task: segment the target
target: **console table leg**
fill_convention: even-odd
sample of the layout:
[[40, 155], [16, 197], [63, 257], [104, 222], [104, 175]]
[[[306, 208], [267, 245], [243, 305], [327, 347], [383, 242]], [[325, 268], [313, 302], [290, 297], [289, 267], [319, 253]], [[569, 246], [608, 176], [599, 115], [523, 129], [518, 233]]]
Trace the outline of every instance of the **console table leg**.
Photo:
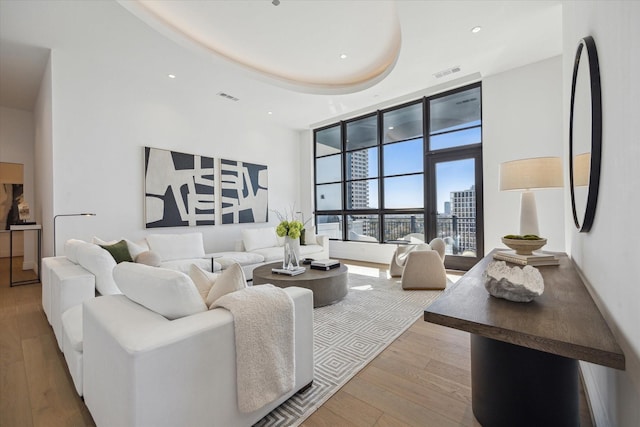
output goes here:
[[484, 426], [564, 426], [579, 426], [578, 364], [576, 360], [471, 334], [472, 409], [476, 419]]

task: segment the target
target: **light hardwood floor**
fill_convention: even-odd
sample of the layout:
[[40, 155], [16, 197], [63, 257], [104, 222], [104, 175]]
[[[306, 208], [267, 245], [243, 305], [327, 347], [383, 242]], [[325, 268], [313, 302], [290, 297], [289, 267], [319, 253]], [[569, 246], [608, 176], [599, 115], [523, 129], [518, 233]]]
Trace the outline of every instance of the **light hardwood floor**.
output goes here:
[[[425, 322], [420, 319], [304, 422], [303, 426], [459, 426], [477, 425], [471, 410], [469, 334]], [[95, 425], [83, 401], [76, 394], [62, 354], [58, 349], [53, 332], [46, 319], [41, 306], [41, 286], [37, 284], [9, 287], [9, 264], [7, 258], [0, 258], [0, 427], [42, 426], [51, 427]], [[591, 420], [582, 396], [581, 401], [581, 422], [583, 426], [592, 426]], [[14, 259], [14, 272], [25, 278], [29, 273], [20, 271], [21, 259]], [[358, 263], [383, 269], [386, 266]]]

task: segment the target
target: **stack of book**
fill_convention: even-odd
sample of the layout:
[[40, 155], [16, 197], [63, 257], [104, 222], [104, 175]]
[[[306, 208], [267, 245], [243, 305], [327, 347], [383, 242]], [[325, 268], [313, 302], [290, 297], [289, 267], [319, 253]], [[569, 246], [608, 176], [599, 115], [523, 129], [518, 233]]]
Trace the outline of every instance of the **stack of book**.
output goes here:
[[325, 259], [321, 260], [315, 260], [311, 262], [310, 268], [313, 269], [320, 270], [324, 270], [326, 271], [332, 269], [337, 268], [340, 266], [340, 262], [337, 260], [328, 259]]
[[532, 255], [519, 255], [513, 250], [502, 250], [494, 253], [493, 258], [497, 260], [501, 260], [521, 265], [542, 266], [555, 265], [559, 265], [559, 260], [555, 255], [536, 252], [533, 252]]
[[272, 268], [272, 273], [277, 274], [281, 274], [291, 276], [296, 276], [305, 272], [307, 268], [303, 267], [295, 267], [291, 270], [287, 269], [277, 268]]

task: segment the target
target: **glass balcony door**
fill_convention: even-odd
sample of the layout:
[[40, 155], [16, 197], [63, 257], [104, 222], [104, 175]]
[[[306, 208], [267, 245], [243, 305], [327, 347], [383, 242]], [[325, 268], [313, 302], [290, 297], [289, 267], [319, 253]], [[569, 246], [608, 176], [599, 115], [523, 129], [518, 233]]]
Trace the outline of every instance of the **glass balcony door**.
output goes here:
[[432, 185], [429, 192], [431, 202], [429, 216], [430, 225], [428, 228], [429, 240], [436, 237], [442, 238], [446, 245], [446, 253], [445, 264], [447, 268], [467, 270], [483, 257], [483, 244], [482, 233], [477, 231], [482, 230], [482, 198], [481, 159], [481, 149], [475, 148], [459, 153], [437, 154], [429, 157], [428, 162]]

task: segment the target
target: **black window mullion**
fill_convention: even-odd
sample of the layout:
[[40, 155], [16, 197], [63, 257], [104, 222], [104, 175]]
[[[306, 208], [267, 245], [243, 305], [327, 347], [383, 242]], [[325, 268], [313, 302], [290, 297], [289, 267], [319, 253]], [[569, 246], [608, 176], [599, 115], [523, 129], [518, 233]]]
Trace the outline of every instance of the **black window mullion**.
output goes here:
[[384, 231], [384, 220], [383, 213], [385, 208], [384, 203], [384, 181], [383, 177], [384, 165], [383, 138], [382, 131], [383, 133], [383, 115], [378, 109], [377, 114], [377, 126], [378, 166], [378, 218], [379, 223], [378, 226], [379, 240], [384, 242], [385, 238]]

